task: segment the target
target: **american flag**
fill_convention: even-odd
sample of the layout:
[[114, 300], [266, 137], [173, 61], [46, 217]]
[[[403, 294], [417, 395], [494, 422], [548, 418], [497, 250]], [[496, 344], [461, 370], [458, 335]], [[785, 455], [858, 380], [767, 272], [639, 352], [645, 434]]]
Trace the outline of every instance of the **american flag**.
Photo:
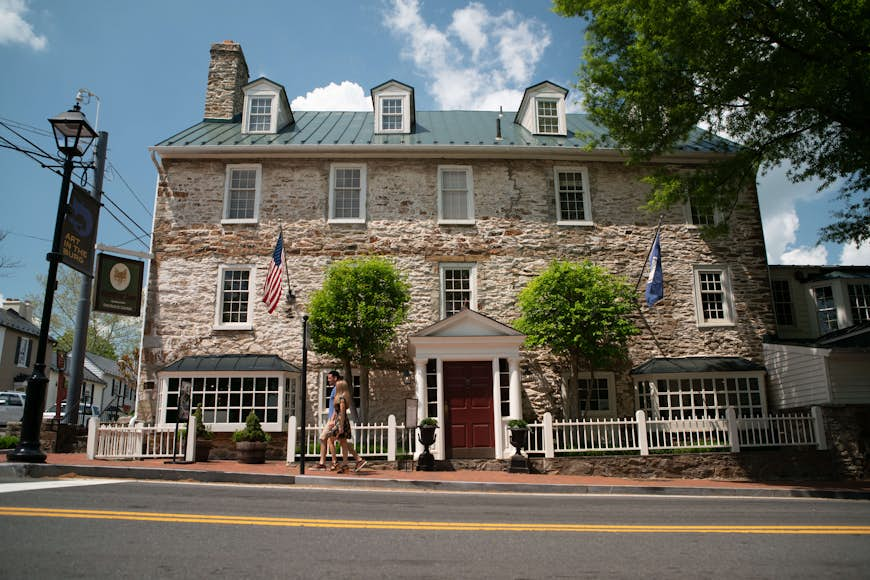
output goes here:
[[267, 304], [269, 313], [273, 312], [279, 303], [282, 293], [282, 274], [283, 270], [282, 266], [283, 260], [283, 234], [280, 233], [273, 253], [263, 291], [263, 302]]

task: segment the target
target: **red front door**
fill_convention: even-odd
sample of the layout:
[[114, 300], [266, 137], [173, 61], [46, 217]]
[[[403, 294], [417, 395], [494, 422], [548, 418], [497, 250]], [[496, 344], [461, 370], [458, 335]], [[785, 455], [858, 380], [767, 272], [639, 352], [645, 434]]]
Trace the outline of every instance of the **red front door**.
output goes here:
[[492, 363], [488, 361], [475, 361], [473, 362], [444, 362], [443, 367], [444, 388], [447, 416], [447, 424], [445, 446], [448, 457], [491, 457], [494, 453], [493, 400], [492, 394], [493, 384]]

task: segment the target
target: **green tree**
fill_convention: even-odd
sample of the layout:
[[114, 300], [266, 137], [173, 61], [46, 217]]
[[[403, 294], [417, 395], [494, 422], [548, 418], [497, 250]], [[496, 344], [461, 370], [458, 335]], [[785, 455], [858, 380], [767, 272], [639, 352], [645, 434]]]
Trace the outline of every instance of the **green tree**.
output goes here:
[[[579, 398], [579, 375], [583, 366], [589, 370], [594, 383], [595, 371], [610, 367], [624, 359], [627, 353], [628, 338], [640, 332], [629, 317], [636, 307], [636, 294], [633, 288], [621, 278], [612, 275], [604, 268], [585, 261], [579, 263], [553, 261], [548, 268], [532, 280], [520, 293], [518, 299], [521, 316], [516, 323], [516, 328], [527, 335], [526, 344], [531, 347], [548, 347], [554, 355], [563, 359], [570, 371], [569, 382], [562, 384], [563, 414], [569, 418], [578, 417], [581, 409]], [[582, 409], [588, 409], [592, 389], [587, 389], [586, 403]]]
[[[138, 344], [141, 331], [141, 318], [99, 312], [90, 312], [86, 342], [86, 351], [116, 360], [119, 354], [132, 352]], [[58, 341], [58, 350], [71, 351], [75, 329], [80, 291], [81, 274], [72, 269], [60, 268], [58, 272], [57, 285], [54, 296], [50, 329], [51, 333]], [[42, 313], [43, 296], [30, 295], [26, 298], [34, 304], [34, 313]], [[37, 275], [37, 279], [44, 288], [47, 279], [44, 275]]]
[[342, 362], [345, 376], [350, 380], [354, 363], [360, 367], [360, 392], [362, 421], [367, 415], [369, 388], [368, 369], [389, 346], [395, 337], [397, 327], [406, 319], [410, 301], [410, 287], [392, 264], [383, 258], [352, 258], [335, 263], [328, 269], [323, 287], [313, 294], [309, 308], [309, 330], [313, 348], [316, 352], [335, 357]]
[[580, 16], [588, 20], [583, 64], [578, 73], [578, 85], [591, 118], [606, 127], [610, 135], [636, 162], [670, 150], [702, 123], [715, 133], [728, 135], [742, 144], [739, 152], [694, 174], [662, 170], [648, 178], [654, 189], [647, 208], [657, 210], [686, 200], [690, 194], [694, 202], [729, 215], [743, 186], [753, 183], [758, 169], [763, 171], [789, 161], [792, 181], [820, 179], [822, 189], [837, 188], [846, 209], [833, 213], [834, 222], [820, 230], [821, 240], [862, 243], [870, 238], [870, 106], [870, 4], [864, 0], [813, 1], [733, 0], [718, 2], [675, 2], [668, 0], [554, 0], [554, 11], [566, 16]]

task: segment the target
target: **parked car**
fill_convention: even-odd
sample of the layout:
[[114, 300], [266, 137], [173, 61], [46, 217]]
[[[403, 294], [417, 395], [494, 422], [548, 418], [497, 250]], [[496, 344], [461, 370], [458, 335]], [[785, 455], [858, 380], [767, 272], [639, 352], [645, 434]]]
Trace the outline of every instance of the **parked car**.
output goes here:
[[21, 421], [23, 414], [26, 397], [24, 392], [18, 392], [11, 391], [7, 392], [0, 392], [0, 426], [5, 427], [9, 421]]
[[[85, 425], [92, 416], [99, 418], [100, 414], [100, 410], [98, 406], [91, 404], [80, 404], [78, 418], [78, 424]], [[43, 419], [51, 420], [55, 419], [57, 406], [53, 405], [43, 413]], [[66, 403], [64, 402], [61, 406], [61, 411], [60, 420], [63, 421], [66, 415]]]

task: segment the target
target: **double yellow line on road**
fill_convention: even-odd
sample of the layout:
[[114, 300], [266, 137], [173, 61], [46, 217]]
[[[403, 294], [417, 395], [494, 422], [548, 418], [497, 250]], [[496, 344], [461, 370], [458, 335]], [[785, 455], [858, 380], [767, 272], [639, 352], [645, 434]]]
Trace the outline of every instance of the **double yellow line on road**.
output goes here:
[[524, 523], [495, 523], [473, 522], [358, 520], [266, 517], [121, 511], [13, 507], [0, 507], [0, 516], [17, 517], [66, 518], [210, 524], [292, 527], [378, 529], [387, 530], [532, 532], [591, 533], [670, 533], [771, 534], [799, 535], [804, 534], [827, 535], [870, 535], [870, 526], [786, 525], [656, 525], [649, 524], [629, 525], [594, 524]]

